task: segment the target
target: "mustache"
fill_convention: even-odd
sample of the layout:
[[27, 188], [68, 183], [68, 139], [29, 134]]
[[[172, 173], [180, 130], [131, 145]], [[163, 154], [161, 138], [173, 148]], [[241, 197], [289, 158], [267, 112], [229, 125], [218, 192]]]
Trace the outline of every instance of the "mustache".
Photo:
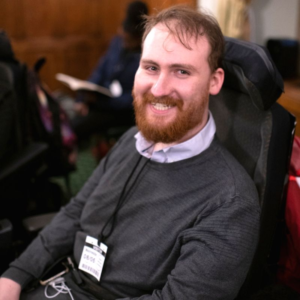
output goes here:
[[[171, 97], [168, 96], [156, 97], [150, 93], [145, 93], [142, 97], [142, 103], [145, 104], [157, 103], [162, 104], [168, 106], [176, 106], [181, 110], [183, 106], [183, 101], [181, 98], [175, 99]], [[134, 92], [133, 95], [134, 97]]]

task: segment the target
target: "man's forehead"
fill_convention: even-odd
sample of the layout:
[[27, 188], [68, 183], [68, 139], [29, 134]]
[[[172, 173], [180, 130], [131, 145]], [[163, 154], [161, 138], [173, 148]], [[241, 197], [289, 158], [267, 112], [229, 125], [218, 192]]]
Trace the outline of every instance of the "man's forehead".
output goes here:
[[170, 48], [171, 43], [174, 49], [174, 41], [177, 47], [184, 48], [188, 51], [195, 52], [193, 51], [200, 52], [205, 52], [210, 53], [210, 46], [207, 39], [205, 35], [199, 36], [192, 35], [188, 36], [183, 33], [179, 37], [175, 32], [173, 27], [172, 29], [172, 24], [168, 24], [171, 26], [172, 32], [170, 30], [165, 24], [159, 23], [152, 28], [149, 33], [145, 38], [143, 46], [143, 50], [150, 51], [153, 46], [157, 45], [157, 43], [161, 43], [166, 51], [171, 51], [176, 50]]
[[196, 36], [195, 34], [188, 33], [181, 29], [179, 33], [176, 29], [176, 23], [172, 21], [168, 23], [168, 26], [163, 23], [159, 23], [154, 26], [149, 32], [144, 41], [144, 45], [146, 41], [153, 41], [158, 34], [164, 34], [166, 39], [167, 43], [168, 39], [172, 39], [181, 44], [186, 48], [191, 50], [192, 49], [196, 47], [200, 44], [208, 42], [207, 37], [204, 35], [200, 35]]

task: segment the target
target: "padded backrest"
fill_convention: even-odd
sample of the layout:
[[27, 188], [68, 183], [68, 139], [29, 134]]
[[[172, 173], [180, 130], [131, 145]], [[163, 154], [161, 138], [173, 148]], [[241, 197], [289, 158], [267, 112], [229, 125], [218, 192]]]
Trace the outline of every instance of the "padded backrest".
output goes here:
[[227, 148], [246, 170], [255, 183], [260, 197], [260, 201], [263, 201], [265, 189], [265, 180], [267, 155], [272, 129], [272, 117], [270, 111], [262, 111], [256, 108], [252, 103], [249, 95], [237, 91], [229, 88], [224, 87], [220, 93], [216, 96], [211, 97], [210, 102], [210, 109], [214, 117], [216, 124], [218, 137]]
[[10, 69], [4, 64], [0, 62], [0, 163], [6, 159], [7, 155], [14, 151], [20, 147], [20, 137], [16, 125], [18, 123], [17, 112], [17, 102], [16, 96], [14, 92], [13, 81], [13, 75]]
[[10, 155], [25, 146], [28, 137], [27, 122], [26, 118], [27, 117], [27, 73], [26, 66], [15, 59], [9, 39], [5, 32], [0, 30], [0, 160], [6, 160], [6, 155]]
[[221, 93], [210, 98], [210, 108], [216, 123], [218, 137], [226, 147], [244, 167], [254, 181], [258, 191], [260, 203], [262, 210], [260, 236], [257, 250], [246, 280], [240, 292], [240, 299], [244, 299], [262, 286], [268, 258], [274, 239], [274, 235], [283, 201], [284, 189], [295, 125], [295, 118], [278, 104], [276, 102], [283, 89], [283, 82], [266, 49], [262, 47], [249, 43], [226, 38], [226, 50], [223, 65], [225, 72], [225, 81]]
[[[223, 87], [219, 94], [210, 98], [210, 109], [215, 119], [217, 127], [217, 136], [242, 165], [253, 179], [256, 185], [260, 198], [260, 204], [263, 206], [266, 193], [269, 154], [274, 150], [269, 149], [273, 134], [274, 121], [278, 122], [280, 118], [273, 119], [273, 111], [277, 105], [275, 103], [283, 90], [283, 82], [281, 77], [265, 48], [251, 43], [237, 40], [230, 38], [225, 38], [226, 44], [226, 48], [223, 62], [223, 66], [225, 73], [225, 79]], [[276, 134], [280, 136], [281, 134], [291, 136], [291, 127], [287, 129], [277, 130]], [[283, 115], [289, 115], [289, 113], [282, 109], [281, 111]], [[290, 145], [281, 145], [281, 147], [290, 147]], [[285, 173], [286, 165], [282, 168]]]

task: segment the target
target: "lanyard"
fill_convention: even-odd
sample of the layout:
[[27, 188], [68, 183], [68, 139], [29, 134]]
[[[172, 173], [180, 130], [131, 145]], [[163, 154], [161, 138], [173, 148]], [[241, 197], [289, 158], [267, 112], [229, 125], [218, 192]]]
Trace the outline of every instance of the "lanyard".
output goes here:
[[[128, 193], [125, 193], [127, 186], [135, 172], [140, 163], [142, 157], [140, 154], [139, 157], [134, 167], [128, 177], [123, 187], [119, 198], [116, 206], [112, 214], [107, 221], [103, 227], [99, 235], [98, 241], [103, 243], [111, 234], [114, 228], [116, 216], [118, 212], [123, 205], [127, 196], [135, 185], [135, 182], [130, 186], [127, 192]], [[147, 159], [143, 166], [141, 168], [136, 177], [137, 179], [141, 173], [146, 165], [150, 159]], [[111, 225], [109, 231], [107, 234], [103, 234], [106, 228], [110, 223]]]

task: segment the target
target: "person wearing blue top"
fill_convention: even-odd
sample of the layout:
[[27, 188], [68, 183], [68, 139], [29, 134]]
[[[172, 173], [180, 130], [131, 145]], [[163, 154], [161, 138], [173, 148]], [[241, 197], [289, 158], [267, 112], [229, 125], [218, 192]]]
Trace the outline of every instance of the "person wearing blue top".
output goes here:
[[134, 125], [134, 116], [132, 104], [132, 91], [135, 73], [138, 68], [139, 64], [141, 49], [141, 39], [143, 31], [141, 25], [143, 18], [140, 16], [148, 14], [148, 9], [145, 3], [136, 0], [128, 5], [126, 16], [118, 35], [113, 38], [105, 55], [101, 57], [88, 80], [88, 81], [104, 87], [109, 88], [112, 82], [116, 82], [121, 88], [121, 94], [114, 97], [110, 97], [99, 93], [83, 92], [79, 93], [76, 100], [75, 109], [77, 116], [71, 122], [73, 128], [79, 140], [86, 138], [91, 134], [95, 132], [100, 132], [112, 126], [123, 125]]

